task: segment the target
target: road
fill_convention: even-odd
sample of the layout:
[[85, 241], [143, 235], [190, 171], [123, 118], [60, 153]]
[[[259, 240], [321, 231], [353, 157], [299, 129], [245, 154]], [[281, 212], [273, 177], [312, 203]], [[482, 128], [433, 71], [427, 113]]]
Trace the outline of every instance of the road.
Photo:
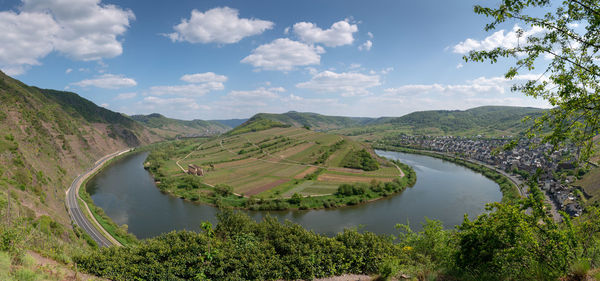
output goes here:
[[[74, 180], [69, 188], [66, 192], [66, 206], [69, 214], [73, 222], [85, 231], [101, 247], [107, 247], [115, 245], [121, 246], [121, 244], [112, 237], [96, 220], [91, 213], [86, 203], [82, 200], [85, 210], [81, 209], [77, 201], [82, 199], [79, 196], [79, 189], [84, 181], [102, 167], [108, 160], [132, 150], [128, 149], [107, 155], [95, 162], [94, 166], [84, 173], [77, 176]], [[92, 221], [83, 213], [86, 212], [92, 219]]]
[[[477, 164], [482, 165], [495, 171], [503, 175], [513, 182], [516, 186], [522, 198], [528, 196], [527, 188], [525, 184], [514, 175], [508, 173], [498, 168], [483, 162], [473, 159], [467, 159], [460, 157], [460, 159]], [[543, 193], [545, 197], [545, 201], [550, 207], [550, 213], [554, 221], [558, 222], [562, 221], [562, 217], [559, 213], [556, 205], [544, 191]], [[456, 157], [458, 156], [448, 153], [439, 152], [433, 151], [428, 151], [430, 152], [451, 157]]]

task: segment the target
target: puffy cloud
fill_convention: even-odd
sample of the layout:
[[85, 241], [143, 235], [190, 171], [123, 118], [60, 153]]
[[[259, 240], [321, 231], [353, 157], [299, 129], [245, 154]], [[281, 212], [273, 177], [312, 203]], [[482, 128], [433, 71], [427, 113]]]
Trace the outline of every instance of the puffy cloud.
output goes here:
[[202, 96], [213, 90], [220, 90], [224, 89], [224, 85], [219, 82], [207, 82], [209, 83], [197, 84], [178, 85], [172, 86], [154, 86], [149, 89], [150, 95], [165, 95], [188, 96]]
[[309, 65], [320, 64], [320, 54], [324, 53], [324, 48], [317, 46], [312, 46], [285, 38], [281, 38], [275, 40], [270, 43], [262, 45], [253, 50], [251, 54], [243, 59], [241, 62], [250, 64], [257, 68], [268, 70], [273, 70], [288, 71], [292, 70], [297, 66], [305, 66]]
[[122, 93], [116, 96], [115, 99], [116, 100], [125, 100], [134, 98], [138, 95], [136, 94], [138, 93], [132, 92], [128, 93]]
[[482, 50], [488, 51], [499, 47], [508, 48], [513, 48], [518, 46], [518, 44], [526, 44], [526, 38], [544, 32], [543, 28], [535, 26], [529, 30], [523, 32], [522, 36], [518, 37], [518, 31], [522, 29], [516, 24], [511, 31], [506, 33], [505, 30], [500, 30], [482, 40], [477, 40], [469, 38], [453, 47], [453, 52], [461, 54], [465, 54], [471, 51]]
[[0, 13], [0, 24], [3, 28], [3, 35], [0, 39], [0, 67], [12, 75], [21, 74], [30, 66], [40, 64], [39, 60], [53, 51], [57, 51], [73, 59], [87, 61], [114, 57], [122, 54], [122, 43], [116, 38], [124, 34], [129, 26], [129, 21], [135, 18], [134, 14], [129, 10], [124, 10], [114, 5], [106, 5], [100, 4], [100, 0], [23, 0], [19, 12], [6, 11]]
[[367, 40], [367, 41], [359, 46], [358, 49], [362, 51], [362, 50], [369, 51], [372, 47], [372, 42], [369, 40]]
[[238, 10], [227, 7], [219, 7], [207, 11], [203, 13], [197, 10], [192, 10], [190, 19], [182, 19], [181, 23], [173, 27], [175, 32], [166, 35], [174, 42], [179, 41], [186, 41], [192, 43], [212, 43], [227, 44], [236, 43], [246, 37], [263, 33], [264, 31], [272, 28], [274, 24], [273, 22], [257, 19], [239, 18], [239, 14]]
[[446, 85], [440, 84], [419, 84], [405, 85], [398, 87], [384, 89], [384, 96], [390, 97], [393, 96], [421, 96], [425, 94], [439, 94], [445, 96], [453, 96], [458, 95], [472, 97], [484, 94], [503, 94], [507, 93], [509, 88], [515, 83], [531, 80], [547, 81], [547, 77], [537, 74], [525, 74], [523, 75], [517, 75], [514, 79], [510, 80], [503, 77], [481, 77], [471, 80], [469, 80], [462, 84], [450, 84]]
[[131, 10], [125, 10], [110, 4], [106, 5], [100, 4], [100, 0], [23, 0], [23, 12], [50, 13], [60, 27], [60, 31], [55, 35], [54, 46], [56, 50], [78, 60], [96, 60], [118, 56], [122, 53], [122, 44], [116, 37], [125, 33], [129, 26], [129, 22], [136, 18]]
[[162, 98], [153, 96], [149, 96], [144, 98], [139, 102], [135, 104], [135, 107], [140, 108], [144, 112], [148, 113], [160, 111], [161, 112], [172, 112], [178, 118], [183, 118], [190, 119], [190, 116], [194, 116], [198, 110], [204, 109], [205, 110], [210, 108], [206, 106], [202, 106], [197, 103], [195, 99], [186, 97]]
[[367, 89], [373, 87], [381, 85], [380, 78], [378, 75], [367, 75], [355, 72], [337, 73], [330, 71], [323, 71], [313, 76], [309, 81], [296, 84], [297, 88], [305, 88], [319, 92], [340, 93], [344, 96], [364, 95], [369, 94]]
[[181, 80], [190, 83], [198, 83], [215, 82], [219, 83], [226, 82], [228, 78], [226, 76], [222, 75], [218, 75], [212, 72], [207, 72], [205, 73], [187, 74], [181, 77]]
[[301, 22], [294, 24], [293, 29], [294, 33], [303, 41], [309, 43], [321, 43], [329, 47], [333, 47], [351, 44], [354, 42], [353, 34], [358, 31], [357, 25], [351, 24], [344, 20], [345, 21], [339, 21], [333, 24], [329, 29], [325, 30], [321, 29], [313, 23], [305, 22]]
[[18, 14], [10, 11], [6, 12], [0, 12], [0, 26], [2, 26], [2, 36], [0, 36], [0, 67], [9, 75], [18, 75], [24, 73], [29, 66], [40, 64], [39, 59], [44, 57], [53, 50], [53, 42], [55, 34], [60, 30], [59, 26], [54, 20], [51, 15], [43, 13], [27, 13], [23, 12]]
[[123, 75], [105, 74], [95, 78], [91, 79], [87, 79], [71, 84], [77, 86], [84, 87], [88, 87], [90, 86], [107, 89], [116, 89], [128, 87], [132, 87], [137, 85], [137, 83], [134, 79], [125, 77]]
[[271, 88], [267, 88], [261, 87], [255, 90], [245, 91], [231, 91], [228, 95], [228, 96], [236, 98], [249, 98], [253, 99], [258, 98], [278, 98], [279, 94], [277, 93], [285, 92], [285, 89], [281, 87]]
[[456, 69], [460, 69], [464, 67], [465, 66], [461, 63], [459, 63], [458, 65], [457, 63]]

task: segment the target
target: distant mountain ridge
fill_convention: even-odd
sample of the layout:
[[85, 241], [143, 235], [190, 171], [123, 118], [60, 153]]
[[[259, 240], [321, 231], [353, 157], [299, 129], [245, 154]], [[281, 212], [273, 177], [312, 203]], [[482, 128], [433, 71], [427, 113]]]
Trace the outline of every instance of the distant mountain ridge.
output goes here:
[[208, 121], [196, 119], [189, 121], [169, 118], [157, 113], [153, 113], [148, 115], [132, 115], [130, 118], [150, 128], [159, 135], [166, 137], [184, 137], [207, 136], [212, 136], [221, 134], [231, 129], [231, 127], [215, 121]]
[[296, 127], [308, 127], [314, 130], [323, 131], [334, 131], [341, 134], [351, 135], [376, 134], [388, 131], [395, 131], [412, 134], [448, 135], [453, 134], [458, 135], [483, 133], [491, 135], [506, 134], [517, 134], [527, 129], [529, 125], [522, 122], [525, 117], [530, 117], [534, 118], [542, 115], [545, 109], [526, 107], [502, 106], [483, 106], [465, 110], [436, 110], [415, 112], [399, 117], [383, 117], [377, 118], [330, 116], [314, 113], [298, 112], [292, 111], [280, 114], [262, 113], [257, 114], [248, 120], [242, 127], [258, 120], [271, 120], [283, 124]]
[[261, 118], [268, 119], [296, 127], [310, 127], [311, 129], [324, 131], [365, 125], [377, 120], [373, 118], [356, 117], [330, 116], [307, 112], [303, 112], [289, 111], [290, 112], [280, 114], [262, 113], [257, 114], [248, 120], [251, 121]]
[[231, 128], [234, 128], [249, 120], [246, 118], [243, 119], [232, 119], [214, 120], [209, 120], [207, 121], [220, 123]]
[[414, 128], [438, 128], [445, 133], [449, 133], [464, 130], [471, 130], [475, 128], [504, 130], [515, 129], [526, 129], [527, 125], [522, 123], [523, 118], [528, 117], [539, 117], [546, 110], [537, 108], [527, 107], [499, 106], [482, 106], [466, 110], [438, 110], [414, 112], [401, 117], [388, 119], [383, 122], [400, 126], [410, 126]]

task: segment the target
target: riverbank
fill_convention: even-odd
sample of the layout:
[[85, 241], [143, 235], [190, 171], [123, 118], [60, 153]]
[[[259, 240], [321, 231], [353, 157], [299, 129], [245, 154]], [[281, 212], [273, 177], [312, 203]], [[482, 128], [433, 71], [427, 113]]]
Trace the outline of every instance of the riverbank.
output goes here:
[[433, 157], [454, 163], [463, 166], [483, 175], [498, 184], [502, 193], [502, 201], [508, 203], [513, 203], [523, 196], [522, 191], [518, 188], [519, 183], [503, 174], [499, 171], [463, 158], [458, 157], [426, 150], [422, 150], [411, 148], [391, 146], [378, 146], [374, 149], [393, 151], [416, 154]]
[[[231, 208], [243, 210], [258, 211], [310, 210], [336, 208], [364, 204], [388, 197], [401, 192], [415, 184], [417, 176], [411, 167], [400, 162], [389, 160], [400, 170], [403, 176], [388, 182], [382, 182], [374, 180], [369, 183], [355, 183], [341, 184], [335, 193], [329, 194], [303, 196], [295, 193], [289, 198], [278, 197], [274, 198], [259, 198], [252, 196], [248, 197], [233, 193], [231, 188], [225, 185], [209, 185], [200, 181], [199, 177], [186, 174], [179, 176], [177, 185], [172, 184], [166, 179], [158, 176], [152, 169], [147, 169], [156, 180], [156, 185], [163, 193], [189, 201], [207, 204], [220, 208]], [[300, 179], [295, 179], [293, 184], [298, 185], [315, 180], [321, 172], [318, 170]]]
[[[138, 242], [137, 241], [136, 237], [132, 234], [128, 232], [126, 227], [117, 225], [112, 219], [105, 214], [103, 209], [95, 205], [91, 197], [87, 191], [87, 185], [91, 179], [115, 162], [140, 152], [135, 149], [132, 149], [124, 153], [118, 155], [107, 161], [102, 165], [96, 169], [89, 175], [85, 179], [81, 184], [79, 189], [77, 190], [79, 198], [84, 201], [93, 218], [89, 219], [95, 219], [98, 224], [97, 228], [100, 227], [122, 245], [130, 245]], [[89, 218], [89, 212], [87, 215]]]

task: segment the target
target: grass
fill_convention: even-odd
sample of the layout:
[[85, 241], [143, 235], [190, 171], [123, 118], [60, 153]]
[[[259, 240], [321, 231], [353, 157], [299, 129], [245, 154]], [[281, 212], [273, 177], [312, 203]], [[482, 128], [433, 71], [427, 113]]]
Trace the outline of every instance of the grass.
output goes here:
[[[206, 140], [202, 143], [195, 143], [192, 139], [166, 143], [162, 146], [154, 145], [147, 161], [154, 163], [147, 168], [160, 183], [159, 188], [176, 196], [195, 201], [205, 202], [217, 205], [223, 204], [238, 207], [243, 203], [247, 207], [252, 206], [254, 202], [244, 203], [249, 198], [232, 197], [214, 194], [219, 192], [211, 187], [190, 186], [180, 169], [173, 164], [178, 160], [185, 169], [191, 164], [202, 167], [205, 172], [203, 177], [198, 177], [198, 181], [214, 186], [221, 184], [229, 186], [232, 194], [242, 194], [246, 196], [253, 196], [253, 200], [280, 200], [272, 204], [273, 209], [282, 209], [289, 208], [284, 203], [296, 193], [305, 196], [318, 196], [335, 193], [338, 185], [346, 183], [352, 184], [360, 182], [369, 183], [373, 180], [381, 182], [390, 182], [400, 176], [400, 172], [388, 161], [374, 156], [383, 165], [376, 171], [367, 172], [360, 170], [348, 171], [339, 165], [346, 155], [355, 149], [362, 149], [363, 145], [337, 135], [315, 132], [300, 128], [273, 128], [256, 132], [248, 132]], [[315, 172], [315, 167], [321, 168], [325, 172], [335, 176], [335, 182], [319, 180], [318, 176], [306, 178], [308, 169]], [[318, 203], [314, 199], [303, 205], [295, 204], [295, 207], [323, 207], [323, 202]], [[348, 203], [342, 199], [339, 204]]]
[[574, 185], [582, 187], [585, 193], [590, 196], [587, 203], [591, 204], [600, 201], [600, 168], [596, 167], [591, 170], [580, 180], [576, 181]]

